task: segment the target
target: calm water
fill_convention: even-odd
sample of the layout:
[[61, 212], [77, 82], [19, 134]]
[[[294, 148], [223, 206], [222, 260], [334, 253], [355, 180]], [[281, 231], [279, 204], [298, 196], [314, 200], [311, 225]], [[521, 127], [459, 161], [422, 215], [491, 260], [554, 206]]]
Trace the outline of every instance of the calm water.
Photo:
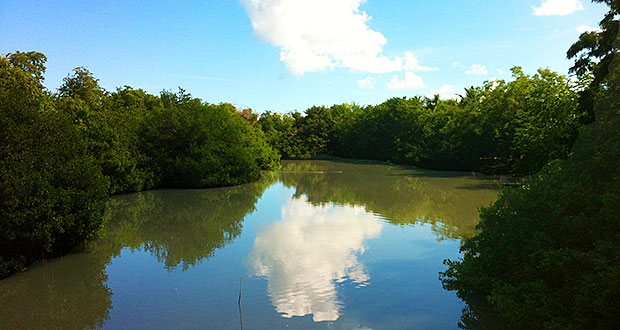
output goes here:
[[447, 258], [458, 258], [459, 239], [473, 235], [478, 218], [477, 207], [493, 202], [497, 194], [497, 182], [491, 178], [464, 173], [433, 172], [395, 166], [324, 161], [285, 161], [280, 173], [267, 175], [257, 183], [235, 187], [201, 190], [161, 190], [114, 197], [108, 206], [109, 221], [104, 238], [90, 244], [83, 251], [32, 266], [29, 270], [0, 281], [0, 329], [237, 329], [456, 329], [463, 304], [454, 294], [443, 290], [437, 274], [446, 268], [441, 262]]

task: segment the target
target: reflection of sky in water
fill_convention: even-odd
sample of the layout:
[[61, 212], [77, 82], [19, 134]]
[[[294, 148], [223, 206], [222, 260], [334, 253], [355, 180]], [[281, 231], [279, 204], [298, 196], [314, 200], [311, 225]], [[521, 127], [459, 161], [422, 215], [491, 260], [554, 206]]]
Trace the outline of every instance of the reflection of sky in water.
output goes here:
[[90, 244], [87, 250], [33, 265], [26, 271], [0, 281], [0, 329], [80, 329], [102, 327], [106, 329], [235, 329], [241, 325], [238, 295], [242, 292], [242, 315], [247, 329], [329, 329], [333, 330], [392, 329], [455, 330], [464, 305], [453, 292], [443, 290], [437, 274], [446, 270], [443, 259], [459, 259], [459, 238], [466, 235], [477, 221], [476, 206], [489, 203], [496, 192], [484, 187], [490, 181], [466, 175], [440, 176], [419, 170], [404, 172], [400, 167], [307, 161], [283, 163], [288, 172], [304, 172], [285, 164], [307, 167], [308, 172], [343, 172], [331, 176], [299, 173], [281, 176], [282, 181], [263, 181], [235, 187], [201, 190], [163, 190], [116, 196], [111, 201], [112, 214], [103, 238]]
[[337, 320], [340, 315], [340, 303], [337, 297], [336, 282], [343, 282], [349, 279], [361, 286], [367, 285], [370, 278], [357, 258], [358, 254], [364, 253], [364, 240], [378, 237], [382, 229], [382, 224], [377, 217], [365, 211], [363, 207], [337, 206], [313, 206], [304, 199], [294, 199], [287, 202], [282, 209], [282, 220], [266, 227], [258, 233], [253, 249], [249, 256], [249, 263], [254, 275], [268, 277], [268, 293], [277, 311], [287, 318], [312, 314], [315, 322]]

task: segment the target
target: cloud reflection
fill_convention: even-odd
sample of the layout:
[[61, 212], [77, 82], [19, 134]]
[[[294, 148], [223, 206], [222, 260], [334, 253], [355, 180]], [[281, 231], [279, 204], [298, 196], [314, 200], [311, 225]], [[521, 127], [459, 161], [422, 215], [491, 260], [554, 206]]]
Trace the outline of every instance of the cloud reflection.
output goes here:
[[370, 278], [356, 256], [365, 252], [364, 241], [378, 236], [382, 229], [382, 224], [377, 217], [365, 211], [364, 207], [338, 206], [313, 206], [304, 199], [292, 199], [282, 208], [282, 220], [267, 227], [258, 233], [253, 249], [249, 257], [249, 263], [254, 275], [268, 277], [268, 293], [277, 311], [287, 318], [312, 314], [314, 322], [338, 320], [340, 313], [341, 304], [337, 299], [336, 284], [349, 279], [360, 286], [366, 286]]

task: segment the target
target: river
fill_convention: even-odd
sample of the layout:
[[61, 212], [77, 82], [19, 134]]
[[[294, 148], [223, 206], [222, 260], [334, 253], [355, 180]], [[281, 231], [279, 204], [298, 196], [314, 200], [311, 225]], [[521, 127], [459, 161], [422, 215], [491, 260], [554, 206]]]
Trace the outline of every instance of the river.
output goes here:
[[475, 234], [479, 207], [490, 204], [497, 198], [498, 186], [496, 179], [472, 173], [440, 172], [375, 163], [332, 161], [284, 161], [279, 173], [266, 173], [259, 182], [233, 187], [198, 190], [158, 190], [112, 197], [107, 210], [108, 223], [103, 237], [64, 257], [37, 263], [27, 270], [0, 281], [0, 329], [419, 329], [456, 329], [464, 303], [452, 292], [443, 290], [437, 274], [446, 269], [442, 260], [459, 258], [459, 240]]

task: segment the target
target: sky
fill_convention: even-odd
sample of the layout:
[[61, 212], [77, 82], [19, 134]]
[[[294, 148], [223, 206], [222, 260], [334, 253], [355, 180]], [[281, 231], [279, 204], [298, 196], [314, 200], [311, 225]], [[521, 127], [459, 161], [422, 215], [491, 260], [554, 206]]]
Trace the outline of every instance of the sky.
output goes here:
[[452, 98], [466, 87], [497, 79], [510, 80], [510, 67], [520, 66], [533, 75], [539, 67], [567, 74], [572, 62], [566, 59], [566, 51], [582, 32], [595, 29], [607, 10], [606, 6], [583, 0], [518, 0], [508, 1], [486, 0], [300, 0], [104, 1], [35, 0], [23, 1], [0, 0], [0, 54], [22, 51], [40, 51], [48, 57], [45, 85], [52, 91], [56, 90], [75, 67], [83, 66], [89, 69], [104, 88], [110, 91], [126, 85], [157, 94], [163, 89], [174, 91], [179, 87], [208, 103], [229, 102], [239, 108], [250, 108], [257, 112], [270, 111], [284, 112], [303, 111], [311, 106], [350, 103], [365, 105], [379, 104], [392, 97], [440, 94], [444, 98]]

